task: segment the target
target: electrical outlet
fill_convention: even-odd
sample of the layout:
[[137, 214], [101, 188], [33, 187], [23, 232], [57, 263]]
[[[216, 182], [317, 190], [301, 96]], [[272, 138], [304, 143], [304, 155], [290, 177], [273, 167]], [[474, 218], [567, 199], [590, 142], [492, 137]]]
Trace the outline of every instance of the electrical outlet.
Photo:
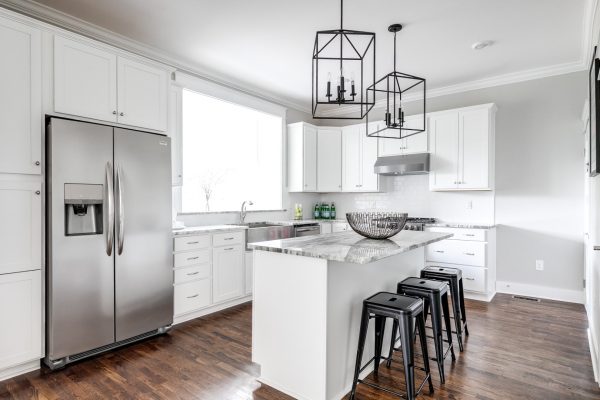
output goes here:
[[536, 270], [539, 271], [543, 271], [544, 269], [544, 260], [536, 260]]

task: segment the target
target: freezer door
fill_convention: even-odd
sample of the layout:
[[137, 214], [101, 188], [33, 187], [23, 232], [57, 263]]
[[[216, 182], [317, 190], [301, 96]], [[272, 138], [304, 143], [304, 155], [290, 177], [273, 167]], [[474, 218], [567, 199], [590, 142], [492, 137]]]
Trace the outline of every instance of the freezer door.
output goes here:
[[111, 228], [112, 191], [113, 129], [110, 127], [52, 118], [50, 123], [46, 141], [47, 147], [46, 159], [47, 217], [47, 272], [48, 286], [47, 347], [48, 358], [55, 360], [106, 345], [114, 342], [114, 260], [112, 254], [112, 236]]
[[115, 286], [116, 340], [120, 341], [165, 326], [172, 324], [173, 312], [172, 232], [171, 225], [171, 161], [170, 138], [158, 135], [114, 128], [115, 188], [116, 213], [115, 224]]

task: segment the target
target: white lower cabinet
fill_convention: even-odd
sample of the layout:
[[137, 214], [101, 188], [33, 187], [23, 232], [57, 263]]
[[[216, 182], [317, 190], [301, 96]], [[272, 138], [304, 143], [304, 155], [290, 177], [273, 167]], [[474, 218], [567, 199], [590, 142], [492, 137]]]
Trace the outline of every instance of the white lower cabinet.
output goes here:
[[245, 232], [237, 230], [228, 232], [186, 236], [174, 237], [174, 315], [175, 323], [182, 322], [188, 319], [195, 318], [197, 314], [206, 314], [227, 306], [227, 302], [243, 299], [252, 293], [252, 275], [251, 252], [246, 253], [243, 244]]
[[30, 271], [0, 275], [0, 320], [2, 324], [0, 331], [0, 369], [12, 367], [31, 361], [39, 360], [42, 356], [42, 319], [41, 315], [42, 303], [41, 296], [42, 290], [40, 270]]
[[253, 251], [247, 251], [245, 255], [245, 294], [250, 296], [253, 292]]
[[342, 232], [347, 231], [351, 229], [348, 223], [342, 222], [333, 222], [332, 225], [332, 231], [333, 233], [338, 232]]
[[244, 258], [244, 250], [242, 245], [236, 245], [234, 246], [214, 248], [213, 251], [213, 300], [215, 303], [230, 300], [242, 296], [245, 291], [244, 287], [245, 283]]
[[327, 234], [332, 233], [332, 223], [330, 222], [320, 222], [320, 233], [323, 234]]

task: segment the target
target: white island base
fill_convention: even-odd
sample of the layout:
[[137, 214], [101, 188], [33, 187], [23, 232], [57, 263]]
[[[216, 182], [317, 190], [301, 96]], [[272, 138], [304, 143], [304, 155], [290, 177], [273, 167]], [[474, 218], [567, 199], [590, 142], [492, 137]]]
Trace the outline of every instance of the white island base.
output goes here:
[[[338, 400], [349, 392], [352, 384], [363, 300], [380, 291], [396, 292], [396, 283], [410, 276], [417, 276], [424, 265], [424, 247], [415, 249], [364, 264], [345, 262], [260, 250], [254, 250], [254, 283], [252, 360], [261, 366], [260, 381], [299, 400]], [[374, 338], [374, 323], [369, 326], [363, 361], [369, 360], [373, 356]], [[383, 354], [388, 353], [391, 324], [390, 320], [386, 326]], [[372, 366], [363, 372], [362, 378], [372, 371]]]

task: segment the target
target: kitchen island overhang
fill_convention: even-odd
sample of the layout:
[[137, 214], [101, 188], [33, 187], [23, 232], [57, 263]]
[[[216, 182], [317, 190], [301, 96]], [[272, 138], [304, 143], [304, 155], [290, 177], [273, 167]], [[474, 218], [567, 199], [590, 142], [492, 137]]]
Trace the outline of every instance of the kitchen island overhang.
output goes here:
[[[417, 276], [425, 264], [424, 246], [451, 237], [451, 234], [431, 232], [402, 231], [388, 240], [367, 239], [353, 232], [345, 232], [249, 244], [254, 251], [254, 280], [252, 360], [261, 366], [260, 381], [298, 399], [311, 400], [327, 400], [340, 399], [351, 390], [362, 305], [364, 299], [379, 291], [395, 292], [397, 283], [409, 276]], [[373, 357], [373, 340], [367, 340], [363, 362]], [[388, 354], [391, 327], [388, 323], [383, 353]], [[363, 370], [363, 377], [370, 373], [372, 369]], [[369, 338], [374, 337], [370, 327]]]

